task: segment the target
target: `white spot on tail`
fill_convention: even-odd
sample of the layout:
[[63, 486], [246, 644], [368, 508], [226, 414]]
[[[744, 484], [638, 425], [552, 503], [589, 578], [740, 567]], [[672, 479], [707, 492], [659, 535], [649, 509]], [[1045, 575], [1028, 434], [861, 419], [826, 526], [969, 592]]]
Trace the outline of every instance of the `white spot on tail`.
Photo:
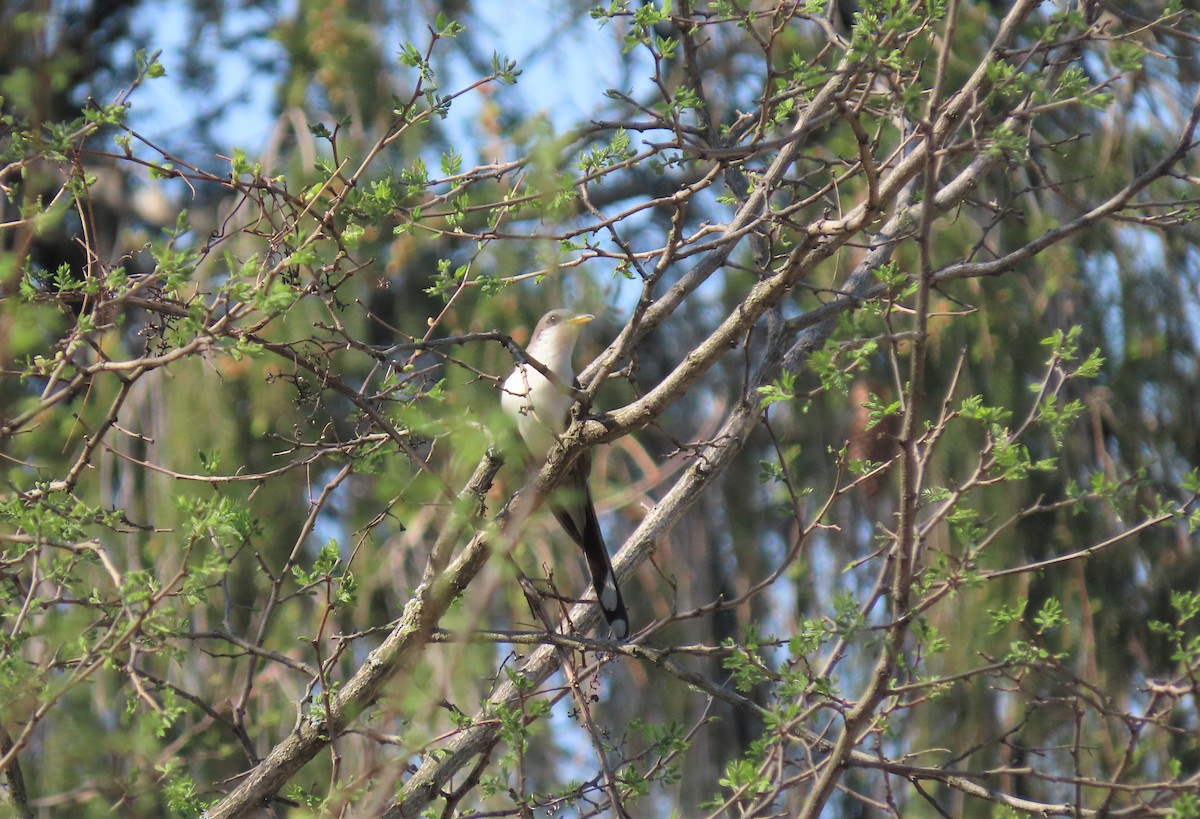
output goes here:
[[607, 579], [600, 598], [601, 604], [605, 611], [612, 612], [618, 608], [619, 596], [617, 589], [610, 579]]

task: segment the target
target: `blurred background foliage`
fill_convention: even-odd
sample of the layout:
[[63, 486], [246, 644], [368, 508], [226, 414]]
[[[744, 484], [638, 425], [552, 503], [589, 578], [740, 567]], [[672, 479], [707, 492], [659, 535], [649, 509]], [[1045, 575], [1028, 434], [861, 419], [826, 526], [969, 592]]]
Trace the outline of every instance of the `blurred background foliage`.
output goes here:
[[[617, 333], [639, 297], [639, 272], [622, 255], [656, 249], [678, 217], [688, 233], [729, 220], [732, 197], [771, 160], [751, 157], [680, 211], [643, 204], [703, 179], [712, 163], [667, 150], [589, 185], [587, 201], [572, 195], [588, 152], [611, 150], [620, 123], [638, 152], [671, 132], [637, 132], [649, 109], [675, 116], [690, 139], [781, 133], [803, 88], [818, 86], [839, 57], [823, 25], [793, 21], [763, 55], [762, 28], [735, 24], [757, 2], [706, 5], [703, 114], [677, 104], [690, 91], [677, 56], [647, 56], [630, 16], [593, 20], [590, 3], [558, 2], [504, 10], [476, 2], [6, 2], [0, 3], [0, 68], [5, 160], [42, 153], [6, 178], [0, 241], [0, 419], [15, 420], [60, 389], [68, 394], [0, 442], [4, 526], [54, 542], [104, 544], [123, 583], [88, 549], [29, 550], [19, 538], [6, 544], [3, 584], [4, 628], [0, 721], [15, 735], [41, 703], [54, 703], [20, 755], [32, 802], [45, 815], [164, 816], [212, 800], [295, 726], [297, 702], [322, 696], [306, 672], [328, 660], [328, 680], [347, 679], [411, 595], [453, 498], [495, 436], [496, 381], [512, 367], [512, 354], [494, 340], [417, 353], [386, 351], [399, 341], [501, 329], [521, 340], [545, 308], [567, 303], [599, 314], [579, 352], [588, 361]], [[1085, 408], [1057, 440], [1044, 428], [1023, 439], [1033, 461], [1056, 456], [1057, 466], [965, 497], [982, 529], [960, 541], [944, 527], [925, 545], [927, 561], [953, 563], [987, 532], [972, 573], [1037, 562], [1111, 539], [1164, 503], [1190, 500], [1184, 477], [1198, 464], [1198, 280], [1194, 158], [1161, 188], [1155, 219], [1107, 219], [1000, 276], [953, 282], [934, 290], [926, 392], [930, 412], [973, 395], [1024, 418], [1050, 353], [1041, 339], [1078, 324], [1078, 348], [1105, 356], [1100, 376], [1065, 388]], [[1129, 739], [1117, 714], [1146, 705], [1148, 681], [1177, 672], [1177, 645], [1149, 624], [1175, 621], [1171, 593], [1197, 591], [1200, 557], [1195, 536], [1183, 522], [1148, 528], [1089, 559], [965, 586], [924, 615], [948, 646], [909, 658], [924, 676], [952, 675], [996, 663], [1051, 598], [1063, 607], [1064, 625], [1044, 640], [1061, 657], [1031, 673], [974, 674], [878, 735], [879, 748], [954, 748], [962, 768], [1024, 767], [1029, 749], [1077, 746], [1115, 766]], [[1112, 195], [1163, 156], [1191, 113], [1200, 31], [1195, 14], [1148, 1], [1098, 7], [1113, 38], [1062, 43], [1034, 60], [1070, 59], [1093, 102], [1039, 110], [1021, 147], [997, 142], [1013, 99], [1000, 89], [973, 124], [993, 141], [964, 141], [955, 167], [986, 147], [1005, 156], [958, 209], [939, 220], [928, 249], [934, 266], [992, 258], [1037, 239]], [[842, 389], [808, 371], [719, 480], [626, 585], [636, 625], [741, 594], [778, 566], [827, 495], [850, 482], [847, 460], [890, 461], [897, 453], [894, 427], [868, 428], [866, 402], [899, 400], [905, 344], [865, 343], [908, 328], [902, 312], [866, 309], [842, 318]], [[668, 624], [653, 639], [665, 645], [745, 644], [753, 628], [779, 663], [801, 623], [861, 605], [875, 579], [870, 557], [895, 521], [898, 478], [885, 469], [840, 495], [782, 577], [738, 607]], [[296, 803], [391, 785], [486, 695], [521, 649], [492, 642], [435, 645], [340, 749], [340, 763], [318, 756], [286, 792]], [[775, 201], [780, 210], [807, 197], [767, 238], [768, 259], [745, 247], [633, 350], [633, 373], [600, 389], [597, 408], [618, 407], [651, 388], [740, 303], [762, 269], [778, 263], [833, 198], [815, 195], [858, 154], [855, 130], [838, 118], [813, 131]], [[679, 768], [644, 803], [696, 809], [763, 733], [762, 723], [633, 661], [611, 665], [595, 688], [611, 742], [637, 752], [636, 719], [658, 726], [704, 724]], [[594, 485], [611, 546], [621, 543], [740, 394], [748, 352], [736, 349], [648, 428], [595, 453]], [[144, 377], [71, 378], [75, 362], [166, 355], [194, 342], [197, 305], [213, 317], [236, 306], [210, 300], [242, 275], [266, 321], [241, 343], [224, 337]], [[533, 628], [509, 561], [497, 557], [442, 621], [444, 630]], [[554, 791], [594, 767], [563, 703], [524, 749], [527, 792]], [[126, 300], [112, 330], [87, 332], [90, 298], [72, 286], [117, 270], [145, 276], [181, 313], [168, 317]], [[515, 563], [569, 595], [585, 587], [584, 573], [551, 521], [535, 519], [513, 552]], [[1007, 4], [961, 3], [945, 85], [956, 89], [976, 69]], [[1161, 779], [1165, 759], [1197, 772], [1195, 689], [1128, 778]], [[930, 487], [966, 482], [985, 439], [980, 425], [948, 424], [924, 477]], [[853, 241], [794, 290], [783, 310], [794, 317], [832, 300], [865, 250]], [[98, 126], [77, 154], [58, 149], [82, 111], [129, 99], [128, 120]], [[888, 75], [918, 100], [934, 72], [936, 39], [909, 44], [913, 73]], [[861, 121], [881, 158], [903, 143], [890, 111], [866, 108]], [[729, 678], [727, 654], [711, 650], [679, 661], [715, 681]], [[330, 240], [303, 246], [317, 211], [338, 197]], [[872, 654], [852, 651], [837, 675], [848, 690], [870, 670]], [[1033, 15], [1014, 52], [1055, 26], [1053, 8]], [[805, 495], [794, 503], [778, 481], [764, 480], [763, 461], [783, 467]], [[853, 7], [820, 11], [855, 47]], [[514, 57], [520, 81], [491, 81], [443, 104]], [[859, 800], [837, 795], [828, 815], [880, 815]], [[488, 500], [496, 509], [522, 482], [511, 464]], [[860, 769], [850, 785], [886, 803], [882, 779]], [[1024, 797], [1069, 800], [1071, 787], [1041, 781]], [[915, 240], [894, 252], [898, 272], [920, 271]], [[262, 271], [304, 248], [313, 254], [263, 284]], [[988, 613], [1016, 605], [1028, 614], [997, 631]], [[404, 62], [405, 44], [430, 54], [430, 77]], [[1081, 688], [1106, 703], [1085, 718], [1072, 707]], [[343, 183], [389, 133], [392, 140], [348, 190]], [[93, 441], [102, 441], [65, 492], [54, 492]], [[865, 180], [851, 176], [835, 193], [849, 203], [864, 195]], [[655, 292], [672, 288], [691, 265], [669, 265]], [[750, 694], [768, 705], [781, 695], [763, 679]], [[1064, 502], [1103, 482], [1104, 496], [1078, 505]], [[394, 110], [434, 112], [401, 129]], [[973, 815], [950, 792], [939, 795], [952, 815]], [[229, 175], [279, 187], [230, 190]], [[145, 68], [165, 42], [163, 79]], [[762, 105], [770, 71], [781, 96]], [[935, 815], [917, 798], [902, 815]], [[146, 604], [184, 570], [168, 599]], [[612, 218], [624, 247], [595, 223]]]

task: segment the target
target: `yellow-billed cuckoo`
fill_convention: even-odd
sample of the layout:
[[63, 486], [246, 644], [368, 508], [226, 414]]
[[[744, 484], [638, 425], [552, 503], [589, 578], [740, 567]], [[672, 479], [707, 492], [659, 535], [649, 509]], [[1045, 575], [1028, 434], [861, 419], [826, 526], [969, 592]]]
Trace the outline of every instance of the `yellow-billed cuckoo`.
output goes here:
[[[540, 465], [569, 424], [573, 398], [562, 385], [577, 386], [572, 367], [572, 354], [582, 325], [592, 320], [594, 316], [557, 308], [545, 314], [539, 322], [526, 349], [527, 355], [553, 373], [562, 384], [558, 385], [533, 367], [519, 361], [502, 386], [501, 404], [504, 411], [514, 420], [520, 437], [528, 450], [527, 463]], [[629, 632], [628, 616], [596, 514], [589, 486], [591, 453], [585, 452], [578, 457], [548, 502], [557, 520], [583, 551], [589, 566], [592, 582], [605, 617], [615, 637], [620, 640], [626, 639]]]

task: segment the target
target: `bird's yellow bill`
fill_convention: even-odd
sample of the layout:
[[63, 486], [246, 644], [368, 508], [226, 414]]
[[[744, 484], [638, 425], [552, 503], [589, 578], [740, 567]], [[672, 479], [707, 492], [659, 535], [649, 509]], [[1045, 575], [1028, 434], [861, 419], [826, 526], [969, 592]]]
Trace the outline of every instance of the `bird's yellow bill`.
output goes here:
[[576, 325], [580, 325], [588, 323], [595, 319], [594, 314], [579, 314], [567, 320], [565, 324]]

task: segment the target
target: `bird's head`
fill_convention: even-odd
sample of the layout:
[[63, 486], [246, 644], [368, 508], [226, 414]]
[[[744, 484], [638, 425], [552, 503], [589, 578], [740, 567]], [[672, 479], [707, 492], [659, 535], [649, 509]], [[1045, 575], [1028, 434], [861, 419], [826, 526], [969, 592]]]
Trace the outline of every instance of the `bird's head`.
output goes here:
[[593, 320], [596, 316], [586, 313], [580, 313], [564, 308], [560, 308], [547, 312], [538, 323], [531, 338], [528, 348], [531, 355], [540, 360], [551, 357], [551, 351], [556, 351], [570, 353], [583, 325]]

